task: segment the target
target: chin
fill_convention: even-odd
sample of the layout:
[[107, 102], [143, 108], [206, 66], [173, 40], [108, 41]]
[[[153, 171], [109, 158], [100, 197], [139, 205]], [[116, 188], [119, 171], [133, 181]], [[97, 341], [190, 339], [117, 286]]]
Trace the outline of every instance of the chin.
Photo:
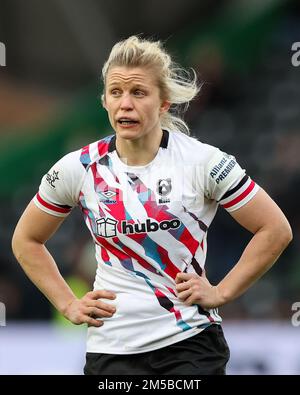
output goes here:
[[133, 140], [141, 137], [142, 135], [141, 131], [137, 130], [117, 130], [116, 134], [120, 137], [127, 140]]

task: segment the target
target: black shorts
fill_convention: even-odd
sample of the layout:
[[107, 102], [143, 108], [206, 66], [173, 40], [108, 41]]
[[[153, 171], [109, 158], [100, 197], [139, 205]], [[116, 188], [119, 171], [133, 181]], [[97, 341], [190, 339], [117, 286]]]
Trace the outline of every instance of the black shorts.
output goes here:
[[136, 354], [130, 354], [122, 355], [98, 353], [92, 353], [88, 352], [86, 355], [86, 363], [84, 370], [84, 375], [222, 375], [226, 374], [226, 365], [229, 359], [230, 354], [229, 349], [220, 325], [213, 324], [198, 334], [192, 337], [157, 350]]

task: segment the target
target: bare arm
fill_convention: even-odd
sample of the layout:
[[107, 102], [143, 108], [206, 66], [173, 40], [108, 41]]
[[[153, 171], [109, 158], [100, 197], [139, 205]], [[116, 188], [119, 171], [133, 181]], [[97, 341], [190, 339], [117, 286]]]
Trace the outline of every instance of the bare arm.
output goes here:
[[235, 299], [241, 295], [273, 265], [292, 239], [292, 232], [289, 224], [286, 218], [280, 209], [264, 190], [261, 189], [249, 203], [230, 214], [242, 226], [254, 234], [239, 260], [233, 268], [217, 286], [213, 287], [206, 278], [205, 275], [201, 277], [193, 274], [179, 273], [176, 278], [178, 297], [188, 305], [197, 303], [206, 308], [217, 307]]
[[64, 218], [53, 216], [38, 209], [32, 201], [25, 210], [18, 223], [15, 230], [12, 241], [12, 248], [16, 258], [29, 278], [61, 313], [72, 322], [76, 324], [87, 323], [94, 326], [101, 326], [103, 322], [92, 318], [91, 315], [98, 317], [111, 317], [115, 310], [112, 306], [99, 300], [99, 298], [114, 299], [115, 295], [111, 292], [107, 291], [95, 291], [87, 293], [82, 299], [77, 299], [74, 294], [61, 275], [53, 258], [45, 246], [46, 241], [54, 234], [62, 223]]

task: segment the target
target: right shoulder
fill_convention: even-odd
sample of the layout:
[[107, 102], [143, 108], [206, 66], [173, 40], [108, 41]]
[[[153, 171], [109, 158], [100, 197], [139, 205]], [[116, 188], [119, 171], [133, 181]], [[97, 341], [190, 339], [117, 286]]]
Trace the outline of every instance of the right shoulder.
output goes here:
[[53, 215], [64, 216], [70, 212], [71, 208], [77, 205], [79, 200], [79, 196], [86, 176], [89, 169], [92, 164], [96, 163], [108, 153], [110, 142], [113, 136], [108, 137], [87, 145], [80, 149], [67, 154], [57, 161], [43, 177], [37, 194], [34, 200], [37, 206], [43, 210]]
[[97, 162], [115, 148], [115, 135], [110, 135], [102, 139], [92, 143], [85, 146], [79, 150], [80, 154], [79, 160], [82, 166], [87, 170], [90, 165]]
[[99, 140], [91, 143], [75, 151], [73, 151], [65, 155], [60, 159], [56, 163], [53, 167], [59, 167], [61, 171], [81, 174], [87, 171], [90, 166], [94, 163], [98, 161], [110, 151], [110, 147], [113, 142], [114, 135], [111, 135]]

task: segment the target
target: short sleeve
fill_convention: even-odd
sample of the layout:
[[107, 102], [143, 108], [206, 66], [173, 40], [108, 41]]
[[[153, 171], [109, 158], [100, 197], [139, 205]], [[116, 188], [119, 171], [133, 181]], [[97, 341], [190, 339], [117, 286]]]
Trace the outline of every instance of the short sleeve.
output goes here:
[[33, 200], [37, 207], [46, 212], [55, 216], [64, 217], [70, 213], [73, 207], [77, 205], [85, 171], [79, 160], [80, 153], [77, 151], [69, 154], [60, 159], [42, 178], [38, 193], [34, 196]]
[[258, 185], [247, 175], [245, 169], [242, 169], [235, 157], [219, 150], [220, 149], [216, 149], [206, 167], [206, 197], [215, 200], [228, 211], [231, 212], [236, 210], [244, 205], [253, 198], [259, 189]]

